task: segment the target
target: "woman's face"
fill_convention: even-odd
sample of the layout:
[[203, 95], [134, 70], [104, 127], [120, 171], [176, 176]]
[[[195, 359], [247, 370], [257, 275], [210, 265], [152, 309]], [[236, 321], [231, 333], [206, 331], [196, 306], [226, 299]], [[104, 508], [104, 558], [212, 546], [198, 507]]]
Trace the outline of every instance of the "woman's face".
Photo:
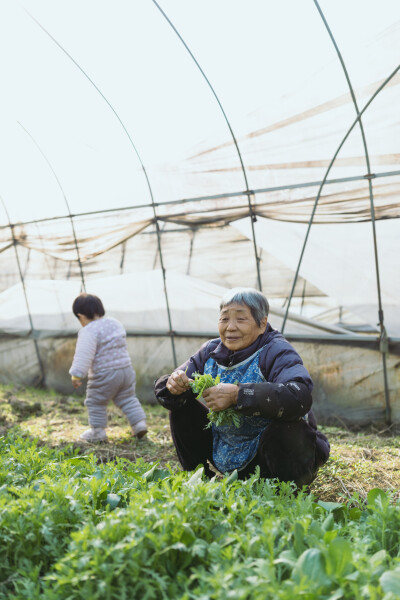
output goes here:
[[267, 323], [267, 316], [262, 319], [260, 326], [258, 326], [252, 315], [249, 307], [245, 304], [231, 303], [221, 310], [218, 327], [221, 340], [228, 349], [234, 351], [240, 350], [248, 347], [255, 341], [260, 334], [264, 333]]

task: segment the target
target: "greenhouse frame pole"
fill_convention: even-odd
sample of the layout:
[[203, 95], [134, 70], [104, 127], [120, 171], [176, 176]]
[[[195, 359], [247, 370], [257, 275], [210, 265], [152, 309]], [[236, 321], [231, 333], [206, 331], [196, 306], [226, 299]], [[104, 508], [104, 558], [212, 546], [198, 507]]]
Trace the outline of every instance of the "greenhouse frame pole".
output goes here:
[[100, 89], [86, 72], [79, 64], [55, 38], [42, 26], [40, 22], [36, 19], [25, 9], [28, 15], [64, 53], [90, 82], [106, 103], [117, 119], [126, 135], [138, 159], [145, 177], [151, 200], [156, 228], [157, 236], [158, 249], [163, 280], [164, 292], [166, 303], [168, 321], [171, 338], [171, 344], [174, 364], [177, 368], [177, 360], [175, 346], [174, 332], [172, 326], [171, 316], [167, 289], [166, 282], [166, 274], [163, 261], [161, 246], [160, 232], [158, 222], [155, 206], [154, 197], [146, 169], [137, 149], [131, 137], [120, 116]]
[[[289, 298], [282, 326], [282, 331], [283, 333], [287, 319], [290, 305], [293, 295], [303, 257], [308, 238], [315, 213], [324, 184], [336, 158], [348, 137], [363, 114], [383, 88], [384, 88], [397, 73], [400, 69], [400, 64], [385, 80], [378, 88], [365, 105], [351, 125], [338, 147], [332, 159], [331, 160], [319, 189], [310, 218], [298, 263]], [[388, 343], [385, 340], [384, 343]]]
[[76, 232], [72, 215], [68, 201], [66, 195], [59, 179], [52, 165], [40, 146], [31, 133], [18, 121], [18, 123], [25, 132], [26, 132], [33, 142], [46, 162], [54, 176], [62, 194], [68, 211], [68, 215], [70, 220], [73, 234], [75, 248], [76, 250], [80, 273], [83, 292], [86, 292], [85, 281], [82, 263], [80, 254]]
[[[156, 207], [168, 206], [170, 205], [200, 202], [206, 200], [232, 198], [246, 195], [245, 191], [217, 194], [206, 196], [188, 198], [184, 198], [180, 200], [173, 200], [160, 203], [155, 203]], [[270, 192], [320, 186], [321, 181], [311, 182], [262, 188], [251, 190], [254, 195]], [[147, 208], [149, 204], [142, 204], [144, 205], [125, 206], [117, 208], [104, 209], [71, 214], [74, 217], [79, 217], [117, 212], [121, 212], [136, 209]], [[362, 176], [344, 177], [324, 181], [325, 185], [355, 181], [361, 181], [367, 179], [367, 175]], [[17, 226], [61, 220], [69, 217], [65, 215], [14, 223]], [[391, 177], [400, 175], [400, 170], [387, 172], [377, 173], [373, 174], [375, 179], [382, 178]], [[0, 230], [9, 226], [7, 225], [0, 225]], [[186, 215], [192, 213], [182, 213]]]
[[[387, 425], [391, 425], [391, 415], [390, 396], [387, 371], [386, 356], [388, 353], [387, 334], [384, 322], [384, 314], [382, 302], [377, 241], [374, 204], [372, 178], [368, 148], [363, 124], [360, 117], [359, 123], [366, 159], [367, 174], [371, 212], [371, 219], [373, 236], [374, 254], [377, 287], [378, 303], [378, 314], [380, 330], [380, 351], [382, 356], [385, 402], [385, 416]], [[342, 56], [332, 32], [320, 7], [317, 0], [313, 0], [331, 39], [334, 46], [343, 69], [349, 88], [357, 116], [361, 115], [360, 114], [354, 91]]]
[[199, 63], [182, 37], [177, 29], [166, 14], [159, 5], [156, 0], [152, 0], [154, 4], [163, 16], [175, 33], [185, 48], [196, 65], [211, 91], [217, 102], [222, 113], [229, 130], [237, 152], [241, 167], [245, 183], [246, 189], [244, 193], [247, 197], [249, 210], [249, 215], [251, 223], [252, 237], [256, 263], [257, 281], [259, 290], [262, 291], [262, 285], [260, 271], [260, 259], [258, 255], [254, 225], [257, 219], [252, 204], [251, 199], [254, 194], [254, 192], [249, 189], [247, 176], [240, 150], [237, 140], [222, 104], [214, 88]]
[[31, 330], [30, 333], [33, 339], [35, 350], [40, 370], [40, 376], [39, 385], [43, 384], [45, 380], [45, 372], [44, 367], [40, 353], [37, 340], [34, 336], [34, 326], [32, 316], [30, 309], [24, 276], [21, 265], [18, 253], [17, 247], [18, 243], [14, 231], [14, 226], [11, 221], [4, 199], [0, 195], [0, 200], [2, 204], [8, 220], [11, 232], [13, 245], [15, 254], [22, 287], [30, 325]]
[[384, 81], [370, 98], [351, 125], [343, 138], [334, 154], [334, 155], [329, 164], [319, 188], [310, 217], [305, 238], [303, 244], [291, 290], [288, 300], [288, 304], [284, 318], [282, 328], [282, 332], [286, 323], [290, 305], [297, 280], [309, 234], [321, 193], [329, 173], [336, 158], [350, 134], [361, 117], [376, 97], [398, 72], [400, 69], [400, 64]]

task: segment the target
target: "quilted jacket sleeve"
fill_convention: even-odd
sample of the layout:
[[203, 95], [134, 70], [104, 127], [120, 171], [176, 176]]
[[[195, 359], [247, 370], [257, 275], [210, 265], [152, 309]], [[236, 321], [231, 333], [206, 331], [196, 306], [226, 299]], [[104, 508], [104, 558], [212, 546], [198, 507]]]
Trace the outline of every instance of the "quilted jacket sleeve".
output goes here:
[[296, 420], [303, 417], [310, 411], [312, 403], [311, 391], [313, 386], [311, 378], [300, 357], [294, 348], [282, 336], [270, 344], [260, 355], [260, 361], [259, 366], [267, 382], [258, 383], [240, 384], [237, 405], [237, 410], [246, 415], [260, 416], [271, 419], [281, 419], [287, 421]]

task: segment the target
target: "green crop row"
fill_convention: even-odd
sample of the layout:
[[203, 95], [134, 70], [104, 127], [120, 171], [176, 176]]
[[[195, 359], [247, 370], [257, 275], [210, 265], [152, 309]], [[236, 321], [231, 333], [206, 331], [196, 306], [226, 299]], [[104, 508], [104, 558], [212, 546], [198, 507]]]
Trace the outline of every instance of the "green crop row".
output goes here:
[[0, 598], [37, 600], [170, 599], [223, 599], [248, 600], [282, 599], [327, 600], [365, 598], [391, 600], [400, 596], [400, 506], [381, 490], [372, 490], [365, 505], [356, 497], [347, 505], [319, 502], [304, 493], [294, 494], [291, 485], [261, 480], [257, 474], [243, 483], [233, 476], [219, 480], [205, 480], [201, 467], [194, 473], [174, 472], [140, 460], [134, 463], [125, 460], [99, 465], [93, 456], [78, 456], [72, 449], [56, 450], [38, 446], [34, 441], [12, 435], [0, 441]]

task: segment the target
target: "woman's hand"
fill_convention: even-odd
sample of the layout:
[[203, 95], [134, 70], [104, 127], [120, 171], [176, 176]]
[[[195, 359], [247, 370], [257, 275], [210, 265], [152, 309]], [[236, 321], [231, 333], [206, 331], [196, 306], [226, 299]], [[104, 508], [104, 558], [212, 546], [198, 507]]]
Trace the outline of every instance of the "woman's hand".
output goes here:
[[237, 404], [238, 393], [239, 389], [237, 385], [226, 383], [221, 383], [216, 386], [205, 389], [202, 395], [206, 403], [208, 408], [216, 412], [220, 411]]
[[171, 374], [167, 381], [166, 386], [169, 392], [174, 395], [180, 395], [184, 393], [189, 387], [189, 382], [194, 381], [188, 378], [185, 372], [181, 370], [177, 370]]

